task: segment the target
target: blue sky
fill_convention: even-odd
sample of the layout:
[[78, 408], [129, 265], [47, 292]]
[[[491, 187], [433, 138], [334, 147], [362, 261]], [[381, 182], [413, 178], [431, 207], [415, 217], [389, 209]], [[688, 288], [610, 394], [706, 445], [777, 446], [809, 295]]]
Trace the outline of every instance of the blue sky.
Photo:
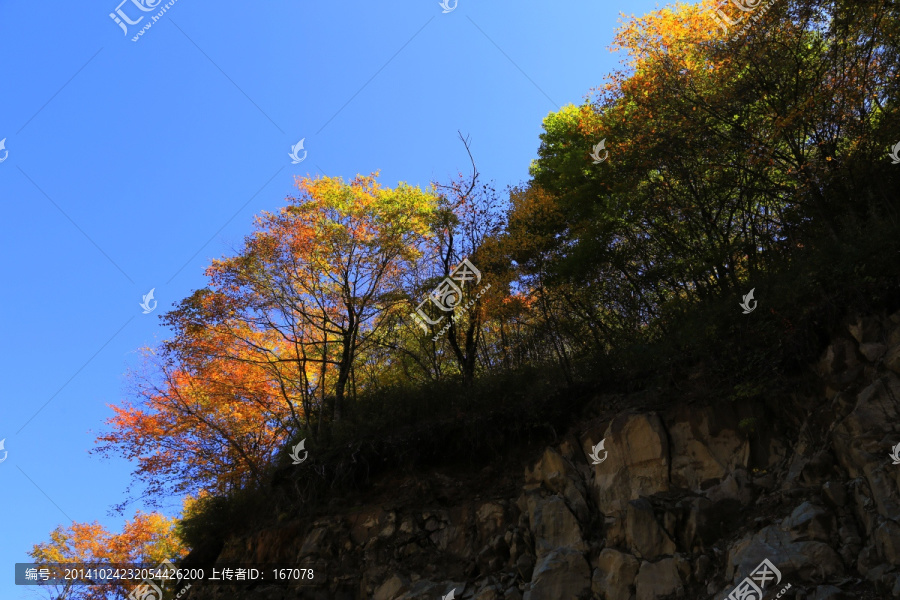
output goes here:
[[[424, 186], [469, 168], [457, 131], [469, 135], [480, 172], [500, 186], [522, 182], [537, 151], [542, 118], [564, 104], [580, 102], [622, 58], [607, 51], [621, 12], [643, 14], [657, 6], [656, 1], [582, 0], [490, 2], [462, 1], [445, 15], [437, 0], [386, 2], [283, 0], [250, 3], [179, 0], [135, 43], [130, 39], [157, 11], [143, 13], [129, 0], [120, 9], [132, 20], [147, 15], [125, 35], [109, 16], [120, 1], [71, 3], [0, 0], [0, 139], [6, 138], [0, 162], [2, 321], [0, 431], [8, 456], [0, 465], [0, 564], [0, 598], [34, 597], [12, 583], [12, 563], [28, 561], [27, 551], [59, 525], [97, 520], [115, 530], [123, 521], [108, 511], [124, 499], [133, 465], [88, 455], [112, 405], [127, 397], [125, 371], [139, 364], [138, 350], [166, 338], [157, 318], [176, 301], [204, 284], [203, 270], [211, 258], [230, 253], [250, 231], [253, 214], [278, 208], [292, 191], [293, 176], [321, 173], [346, 177], [380, 169], [383, 185], [404, 181]], [[159, 307], [144, 315], [138, 303], [152, 287]], [[307, 157], [294, 166], [287, 153], [303, 137]], [[181, 503], [172, 498], [172, 514]]]

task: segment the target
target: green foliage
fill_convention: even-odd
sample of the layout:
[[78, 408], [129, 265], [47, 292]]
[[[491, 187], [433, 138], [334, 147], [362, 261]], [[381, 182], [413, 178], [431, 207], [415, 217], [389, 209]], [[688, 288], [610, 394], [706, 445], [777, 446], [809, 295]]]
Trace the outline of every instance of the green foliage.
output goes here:
[[266, 519], [271, 506], [269, 494], [263, 489], [248, 487], [223, 496], [204, 495], [190, 503], [176, 529], [177, 537], [190, 549], [207, 549], [220, 547], [231, 533], [245, 530], [262, 519]]
[[758, 419], [754, 417], [749, 417], [739, 421], [738, 426], [739, 430], [745, 434], [750, 434], [755, 433], [758, 423]]

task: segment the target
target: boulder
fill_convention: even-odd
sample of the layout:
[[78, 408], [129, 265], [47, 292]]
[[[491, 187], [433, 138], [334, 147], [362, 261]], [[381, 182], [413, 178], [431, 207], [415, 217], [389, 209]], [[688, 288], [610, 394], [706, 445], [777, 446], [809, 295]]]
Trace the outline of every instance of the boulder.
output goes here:
[[884, 356], [883, 365], [895, 373], [900, 374], [900, 344], [897, 344], [889, 349]]
[[851, 340], [840, 338], [827, 347], [817, 366], [818, 373], [826, 382], [838, 389], [843, 388], [857, 378], [862, 371], [862, 367], [858, 361], [856, 344]]
[[832, 437], [838, 462], [853, 479], [864, 475], [879, 515], [900, 522], [900, 472], [893, 468], [888, 455], [893, 444], [900, 440], [900, 377], [890, 372], [866, 387], [859, 393], [853, 410], [835, 426]]
[[626, 511], [622, 510], [611, 515], [604, 516], [604, 525], [603, 529], [605, 534], [606, 545], [614, 547], [623, 547], [626, 543]]
[[488, 586], [476, 593], [472, 600], [500, 600], [502, 596], [499, 589], [494, 586]]
[[726, 578], [736, 584], [749, 575], [764, 559], [768, 559], [781, 573], [783, 578], [792, 575], [806, 582], [821, 583], [830, 577], [843, 574], [843, 564], [839, 556], [828, 544], [817, 541], [793, 541], [790, 532], [771, 524], [754, 534], [749, 534], [737, 542], [729, 549], [726, 564]]
[[633, 589], [634, 581], [640, 567], [640, 563], [634, 556], [609, 548], [604, 548], [598, 557], [592, 579], [592, 592], [604, 600], [628, 600], [633, 598]]
[[397, 575], [393, 575], [380, 586], [376, 590], [373, 596], [373, 600], [392, 600], [400, 594], [405, 593], [408, 589], [408, 581], [402, 578]]
[[383, 527], [378, 535], [382, 538], [388, 538], [394, 535], [397, 529], [396, 520], [397, 522], [397, 516], [395, 512], [392, 511], [387, 513], [383, 522]]
[[535, 565], [535, 560], [530, 554], [523, 554], [516, 560], [516, 568], [521, 578], [525, 581], [530, 581], [532, 577]]
[[553, 448], [547, 448], [541, 458], [532, 470], [526, 470], [525, 477], [527, 483], [539, 483], [547, 490], [564, 498], [577, 518], [584, 523], [589, 519], [589, 511], [586, 501], [586, 489], [582, 479], [574, 465]]
[[[625, 510], [629, 501], [642, 497], [669, 490], [669, 447], [668, 436], [658, 415], [651, 413], [619, 415], [607, 427], [604, 436], [607, 459], [597, 465], [592, 465], [593, 471], [592, 491], [598, 507], [606, 515], [615, 515]], [[593, 444], [601, 440], [583, 439], [583, 446], [586, 456], [590, 454]]]
[[836, 521], [834, 515], [823, 507], [815, 505], [810, 502], [805, 502], [794, 510], [790, 516], [784, 520], [783, 524], [790, 534], [793, 541], [820, 541], [825, 542], [829, 541], [831, 534], [836, 528]]
[[890, 520], [884, 519], [875, 530], [874, 535], [875, 548], [878, 554], [886, 563], [893, 565], [900, 565], [900, 525]]
[[524, 596], [524, 600], [577, 600], [589, 592], [591, 585], [589, 565], [581, 553], [570, 548], [559, 548], [544, 555], [536, 565], [530, 585]]
[[660, 525], [655, 516], [650, 502], [645, 499], [630, 501], [626, 514], [626, 543], [634, 555], [643, 560], [653, 560], [664, 555], [670, 555], [675, 552], [676, 546], [667, 533]]
[[862, 547], [862, 540], [855, 522], [850, 516], [841, 516], [838, 531], [838, 538], [840, 541], [839, 553], [846, 564], [852, 564], [856, 562], [860, 551]]
[[325, 549], [328, 545], [329, 532], [327, 527], [317, 527], [309, 533], [302, 544], [298, 558], [301, 559], [322, 554]]
[[749, 504], [753, 497], [753, 488], [752, 483], [745, 469], [741, 467], [728, 474], [723, 480], [705, 490], [704, 495], [710, 500], [716, 504], [725, 500], [732, 500], [738, 502], [743, 505]]
[[577, 520], [563, 499], [557, 495], [545, 497], [537, 490], [533, 490], [526, 494], [526, 500], [531, 531], [534, 537], [535, 550], [538, 561], [550, 551], [561, 548], [568, 548], [580, 553], [585, 552], [587, 548], [583, 540], [580, 526]]
[[481, 539], [485, 539], [492, 536], [504, 527], [506, 510], [500, 503], [490, 502], [480, 505], [476, 512], [476, 526]]
[[875, 362], [885, 354], [887, 348], [884, 344], [878, 343], [862, 343], [859, 347], [860, 353], [870, 362]]
[[502, 536], [498, 535], [490, 539], [487, 545], [483, 546], [476, 557], [476, 563], [481, 573], [492, 573], [499, 570], [508, 563], [510, 557], [509, 548]]
[[[715, 505], [705, 497], [689, 497], [678, 500], [677, 507], [680, 516], [675, 531], [679, 543], [683, 549], [690, 551], [698, 551], [716, 538], [720, 529], [718, 521], [729, 518], [728, 503], [722, 503]], [[739, 509], [738, 505], [731, 512], [736, 513]]]
[[737, 418], [730, 406], [711, 407], [692, 412], [685, 406], [678, 409], [667, 426], [671, 443], [671, 482], [673, 486], [689, 489], [698, 493], [706, 487], [703, 483], [724, 479], [736, 466], [747, 467], [750, 450], [749, 442], [737, 430]]
[[838, 508], [846, 505], [847, 495], [843, 482], [835, 481], [830, 481], [823, 484], [822, 489], [825, 497], [832, 506]]
[[522, 600], [522, 595], [518, 588], [514, 587], [510, 587], [505, 591], [504, 596], [504, 600]]
[[880, 341], [883, 335], [883, 327], [881, 321], [877, 317], [871, 316], [856, 316], [849, 321], [848, 330], [855, 340], [860, 344], [871, 343]]
[[635, 578], [636, 600], [653, 600], [674, 594], [678, 597], [683, 596], [684, 592], [683, 584], [674, 558], [666, 558], [654, 563], [646, 561], [642, 562], [637, 577]]
[[711, 566], [711, 559], [706, 555], [700, 555], [694, 562], [692, 569], [692, 574], [694, 579], [699, 582], [705, 582]]

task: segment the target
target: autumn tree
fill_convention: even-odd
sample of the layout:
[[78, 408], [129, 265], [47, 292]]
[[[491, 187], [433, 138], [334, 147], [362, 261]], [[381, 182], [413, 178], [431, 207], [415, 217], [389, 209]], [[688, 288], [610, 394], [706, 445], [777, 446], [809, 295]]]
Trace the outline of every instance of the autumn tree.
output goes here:
[[[420, 255], [421, 240], [428, 232], [428, 225], [436, 203], [432, 193], [402, 183], [393, 189], [380, 186], [375, 175], [359, 176], [346, 184], [341, 178], [297, 179], [301, 195], [277, 213], [266, 213], [257, 220], [257, 232], [248, 238], [242, 251], [235, 257], [215, 261], [209, 270], [213, 290], [224, 298], [235, 319], [251, 330], [270, 332], [282, 342], [284, 353], [271, 353], [271, 362], [295, 364], [294, 370], [303, 381], [293, 387], [305, 387], [314, 379], [323, 404], [328, 397], [333, 401], [331, 418], [340, 420], [360, 350], [376, 341], [402, 305], [402, 274]], [[279, 385], [284, 387], [284, 377], [278, 377]]]
[[565, 304], [566, 294], [559, 293], [561, 285], [553, 270], [560, 264], [560, 255], [563, 250], [557, 243], [565, 228], [565, 216], [556, 197], [534, 184], [511, 189], [508, 225], [500, 241], [502, 252], [516, 271], [517, 298], [515, 303], [507, 303], [516, 314], [509, 314], [500, 327], [514, 328], [515, 336], [513, 343], [517, 353], [525, 353], [519, 362], [523, 364], [544, 364], [555, 361], [567, 379], [571, 381], [573, 374], [572, 361], [573, 345], [584, 346], [577, 341], [596, 338], [598, 330], [589, 327], [592, 336], [581, 337], [569, 325], [577, 319], [578, 313], [567, 310]]
[[531, 202], [520, 201], [511, 218], [521, 242], [524, 231], [538, 231], [547, 244], [518, 264], [535, 289], [551, 290], [559, 324], [575, 333], [568, 346], [595, 335], [601, 349], [664, 333], [680, 314], [675, 308], [719, 297], [733, 297], [750, 279], [786, 264], [803, 248], [860, 236], [866, 227], [897, 220], [896, 203], [889, 199], [898, 179], [883, 158], [889, 131], [896, 133], [896, 67], [897, 39], [894, 7], [843, 1], [793, 0], [772, 3], [728, 32], [715, 20], [717, 2], [706, 0], [693, 4], [679, 4], [625, 20], [612, 47], [625, 53], [624, 65], [583, 106], [567, 106], [548, 117], [528, 193], [552, 204], [557, 218], [542, 223]]
[[[147, 513], [137, 512], [132, 520], [126, 521], [121, 532], [111, 532], [98, 523], [73, 523], [67, 527], [60, 526], [53, 530], [48, 541], [35, 544], [29, 554], [38, 567], [59, 564], [67, 564], [85, 569], [110, 565], [144, 565], [148, 568], [155, 568], [166, 560], [174, 561], [188, 554], [176, 535], [176, 519], [166, 517], [158, 513]], [[108, 600], [111, 594], [116, 598], [126, 598], [129, 592], [129, 585], [74, 585], [68, 582], [60, 586], [51, 586], [45, 589], [48, 598], [72, 600]]]
[[[96, 452], [119, 455], [138, 463], [134, 478], [145, 483], [152, 498], [167, 493], [186, 494], [200, 491], [219, 495], [262, 483], [279, 450], [300, 430], [312, 431], [310, 419], [315, 418], [320, 428], [326, 418], [340, 419], [348, 389], [355, 391], [354, 373], [361, 350], [376, 345], [385, 325], [406, 308], [401, 275], [419, 255], [422, 237], [426, 235], [436, 199], [426, 191], [403, 184], [393, 189], [380, 187], [374, 175], [344, 182], [339, 178], [297, 179], [302, 194], [276, 213], [265, 213], [257, 219], [257, 230], [235, 256], [214, 261], [208, 270], [209, 286], [192, 294], [163, 318], [174, 335], [157, 350], [148, 350], [149, 374], [135, 373], [132, 377], [140, 402], [116, 406]], [[322, 411], [331, 401], [331, 415]]]
[[[503, 258], [492, 248], [504, 225], [506, 203], [490, 184], [482, 181], [472, 154], [469, 139], [460, 134], [460, 138], [467, 152], [471, 166], [471, 174], [467, 176], [460, 174], [448, 183], [434, 183], [439, 199], [431, 225], [432, 235], [426, 239], [425, 259], [409, 271], [411, 299], [418, 299], [413, 323], [428, 330], [429, 334], [413, 341], [419, 356], [428, 356], [416, 362], [432, 366], [434, 373], [441, 373], [442, 356], [449, 355], [466, 386], [473, 382], [490, 305], [496, 305], [507, 294], [509, 269]], [[467, 281], [459, 281], [448, 302], [427, 302], [435, 290], [466, 262], [478, 271]], [[478, 295], [486, 287], [485, 295]]]
[[131, 377], [140, 403], [126, 402], [112, 408], [114, 415], [106, 422], [110, 429], [98, 437], [98, 447], [93, 451], [103, 456], [118, 455], [136, 462], [135, 479], [145, 484], [149, 502], [168, 494], [189, 494], [202, 490], [223, 494], [261, 481], [266, 467], [293, 431], [288, 410], [281, 401], [278, 386], [252, 361], [233, 360], [232, 356], [240, 354], [233, 339], [206, 329], [192, 329], [189, 333], [168, 342], [157, 352], [147, 351], [150, 374], [134, 372]]

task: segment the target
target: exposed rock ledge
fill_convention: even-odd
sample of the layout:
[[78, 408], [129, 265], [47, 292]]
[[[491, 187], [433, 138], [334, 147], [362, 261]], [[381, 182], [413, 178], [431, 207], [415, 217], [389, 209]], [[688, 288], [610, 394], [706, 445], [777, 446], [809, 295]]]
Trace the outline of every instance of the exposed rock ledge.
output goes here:
[[[305, 588], [263, 587], [245, 591], [201, 585], [191, 591], [194, 599], [235, 598], [278, 600], [289, 598], [403, 600], [441, 597], [453, 590], [462, 600], [650, 600], [659, 598], [724, 599], [766, 558], [781, 574], [780, 582], [768, 581], [764, 596], [771, 599], [788, 586], [785, 597], [809, 600], [839, 600], [845, 598], [900, 598], [900, 465], [894, 465], [888, 453], [900, 439], [900, 312], [889, 318], [859, 318], [828, 347], [816, 368], [822, 393], [738, 406], [726, 401], [710, 407], [678, 405], [658, 411], [621, 413], [587, 422], [541, 455], [517, 480], [518, 493], [479, 500], [479, 490], [457, 490], [454, 501], [369, 506], [303, 524], [287, 525], [228, 543], [219, 560], [308, 564], [327, 579]], [[588, 456], [599, 441], [605, 440], [606, 459], [594, 466]], [[441, 484], [453, 489], [454, 481], [444, 478]]]

